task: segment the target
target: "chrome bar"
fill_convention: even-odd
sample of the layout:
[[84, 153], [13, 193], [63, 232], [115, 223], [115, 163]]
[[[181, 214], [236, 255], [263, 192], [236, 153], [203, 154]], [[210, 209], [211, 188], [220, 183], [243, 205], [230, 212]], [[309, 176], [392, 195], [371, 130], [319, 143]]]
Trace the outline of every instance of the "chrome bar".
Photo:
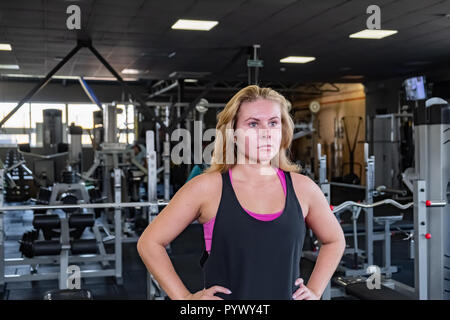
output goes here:
[[4, 206], [0, 207], [0, 212], [7, 211], [18, 211], [43, 209], [47, 210], [62, 209], [73, 209], [79, 208], [83, 209], [108, 208], [115, 208], [138, 207], [149, 207], [153, 205], [163, 206], [167, 205], [170, 201], [159, 200], [156, 202], [138, 202], [116, 203], [93, 203], [85, 204], [63, 205], [39, 205], [17, 206]]
[[337, 213], [348, 207], [356, 206], [366, 208], [371, 208], [385, 204], [391, 204], [403, 210], [407, 209], [415, 204], [413, 203], [415, 202], [411, 202], [403, 205], [394, 200], [390, 199], [384, 199], [386, 200], [379, 201], [372, 204], [359, 203], [352, 201], [346, 201], [343, 203], [333, 208], [333, 213]]

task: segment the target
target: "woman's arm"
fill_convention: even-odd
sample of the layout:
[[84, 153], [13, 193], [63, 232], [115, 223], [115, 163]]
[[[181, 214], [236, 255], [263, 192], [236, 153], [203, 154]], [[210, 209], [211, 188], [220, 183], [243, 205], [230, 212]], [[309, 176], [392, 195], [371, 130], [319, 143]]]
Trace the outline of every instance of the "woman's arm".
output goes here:
[[345, 249], [346, 244], [344, 235], [341, 227], [335, 216], [332, 212], [328, 203], [322, 191], [313, 180], [305, 176], [302, 176], [307, 180], [302, 188], [305, 194], [304, 198], [307, 203], [308, 211], [305, 220], [308, 225], [322, 244], [312, 273], [306, 286], [320, 298], [339, 264]]
[[169, 203], [157, 216], [145, 230], [142, 234], [137, 244], [137, 250], [148, 270], [172, 300], [181, 299], [185, 299], [191, 294], [185, 286], [177, 274], [166, 251], [166, 246], [170, 243], [192, 222], [197, 219], [200, 214], [202, 203], [211, 179], [205, 175], [201, 175], [194, 178], [184, 185], [174, 196]]

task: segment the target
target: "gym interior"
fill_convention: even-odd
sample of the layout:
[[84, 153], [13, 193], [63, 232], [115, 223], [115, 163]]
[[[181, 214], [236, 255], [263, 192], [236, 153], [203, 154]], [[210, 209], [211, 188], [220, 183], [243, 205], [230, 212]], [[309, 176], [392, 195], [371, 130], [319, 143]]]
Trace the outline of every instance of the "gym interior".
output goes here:
[[[136, 245], [143, 231], [194, 173], [204, 170], [211, 158], [201, 156], [213, 140], [203, 133], [216, 129], [217, 116], [240, 89], [254, 84], [276, 90], [290, 102], [289, 112], [295, 125], [289, 152], [290, 159], [320, 187], [344, 233], [347, 248], [321, 299], [328, 300], [450, 300], [450, 78], [448, 29], [450, 25], [450, 2], [434, 0], [380, 1], [215, 0], [45, 1], [17, 0], [0, 3], [0, 297], [5, 300], [79, 299], [168, 300], [167, 294], [140, 259]], [[191, 293], [203, 289], [204, 281], [199, 260], [205, 249], [203, 226], [195, 220], [165, 248], [178, 275]], [[310, 229], [306, 232], [299, 270], [306, 283], [315, 266], [321, 243]], [[176, 130], [186, 130], [193, 138], [187, 143], [192, 151], [179, 162], [172, 157], [180, 143]]]

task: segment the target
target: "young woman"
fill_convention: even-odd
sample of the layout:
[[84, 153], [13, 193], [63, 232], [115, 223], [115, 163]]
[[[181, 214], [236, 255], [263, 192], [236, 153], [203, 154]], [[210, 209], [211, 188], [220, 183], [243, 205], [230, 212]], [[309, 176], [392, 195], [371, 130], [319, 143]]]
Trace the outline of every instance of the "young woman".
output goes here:
[[[293, 134], [293, 122], [288, 112], [286, 99], [274, 90], [253, 85], [240, 90], [228, 103], [225, 108], [218, 116], [217, 130], [211, 167], [185, 184], [146, 229], [139, 240], [137, 247], [143, 262], [171, 299], [209, 299], [213, 300], [274, 299], [314, 300], [320, 298], [339, 263], [345, 248], [345, 239], [341, 228], [320, 188], [309, 177], [296, 173], [300, 169], [289, 160], [286, 153], [291, 143]], [[189, 292], [176, 273], [165, 248], [174, 239], [191, 223], [196, 220], [203, 225], [206, 250], [201, 260], [204, 276], [204, 289], [193, 293]], [[299, 276], [299, 266], [307, 223], [322, 244], [315, 267], [306, 285]]]

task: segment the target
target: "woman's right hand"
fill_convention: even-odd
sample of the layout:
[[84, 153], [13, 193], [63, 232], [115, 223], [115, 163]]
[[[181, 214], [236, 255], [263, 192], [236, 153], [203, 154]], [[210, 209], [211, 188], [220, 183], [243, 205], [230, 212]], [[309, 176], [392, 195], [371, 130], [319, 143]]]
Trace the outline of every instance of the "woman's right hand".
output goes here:
[[230, 290], [224, 287], [218, 286], [217, 285], [211, 287], [207, 289], [204, 289], [192, 294], [192, 293], [188, 295], [185, 299], [186, 300], [224, 300], [221, 298], [213, 295], [218, 292], [219, 292], [227, 294], [231, 294]]

